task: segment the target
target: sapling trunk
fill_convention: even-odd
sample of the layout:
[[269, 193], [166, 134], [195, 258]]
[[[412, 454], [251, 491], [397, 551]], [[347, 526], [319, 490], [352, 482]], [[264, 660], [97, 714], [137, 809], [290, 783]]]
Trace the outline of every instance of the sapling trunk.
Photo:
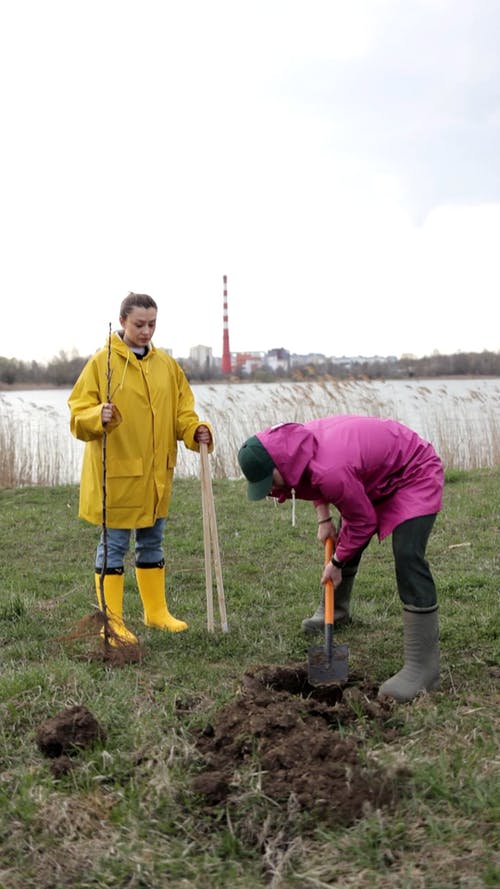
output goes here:
[[[107, 440], [106, 423], [102, 423], [104, 427], [102, 437], [102, 528], [103, 558], [99, 582], [100, 588], [101, 608], [104, 618], [104, 643], [106, 648], [110, 643], [110, 630], [104, 589], [105, 585], [104, 581], [107, 569], [108, 555], [107, 509]], [[110, 403], [111, 381], [111, 323], [109, 323], [107, 359], [106, 390], [106, 401]]]

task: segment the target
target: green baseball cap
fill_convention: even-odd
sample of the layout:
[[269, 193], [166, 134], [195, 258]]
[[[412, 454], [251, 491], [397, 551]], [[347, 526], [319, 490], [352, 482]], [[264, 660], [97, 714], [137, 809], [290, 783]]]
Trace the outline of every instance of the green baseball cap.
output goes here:
[[269, 454], [256, 436], [252, 436], [243, 444], [238, 453], [238, 462], [248, 482], [247, 496], [253, 502], [264, 498], [270, 493], [273, 482], [273, 472], [275, 465]]

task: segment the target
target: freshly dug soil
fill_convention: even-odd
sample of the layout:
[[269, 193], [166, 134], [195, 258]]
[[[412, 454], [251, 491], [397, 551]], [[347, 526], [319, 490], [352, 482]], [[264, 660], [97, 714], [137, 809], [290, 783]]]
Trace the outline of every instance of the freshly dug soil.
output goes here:
[[371, 732], [387, 742], [397, 736], [393, 702], [376, 700], [377, 686], [363, 681], [356, 683], [354, 676], [344, 689], [334, 686], [314, 687], [309, 684], [307, 670], [303, 664], [291, 667], [258, 667], [244, 675], [241, 688], [235, 700], [220, 710], [195, 741], [202, 768], [193, 781], [193, 789], [204, 797], [208, 805], [237, 802], [246, 790], [244, 776], [246, 766], [249, 774], [260, 773], [261, 790], [265, 796], [285, 806], [293, 795], [295, 807], [331, 825], [348, 826], [372, 809], [392, 805], [403, 792], [407, 773], [389, 774], [364, 757], [362, 740]]
[[83, 706], [75, 706], [62, 711], [55, 716], [47, 720], [38, 727], [36, 737], [37, 746], [43, 754], [53, 760], [51, 767], [54, 775], [58, 777], [71, 769], [73, 765], [73, 758], [78, 751], [89, 747], [98, 741], [104, 742], [106, 738], [106, 732], [88, 709]]
[[[378, 686], [352, 675], [347, 686], [310, 686], [306, 665], [286, 667], [261, 666], [244, 673], [236, 698], [217, 712], [211, 722], [195, 738], [199, 770], [191, 786], [209, 808], [225, 803], [238, 812], [242, 800], [257, 793], [276, 803], [285, 816], [292, 811], [310, 814], [310, 830], [320, 820], [325, 824], [347, 827], [374, 809], [391, 806], [406, 790], [408, 771], [386, 771], [366, 754], [366, 738], [375, 735], [379, 741], [389, 742], [400, 736], [393, 702], [376, 700]], [[53, 775], [58, 778], [73, 768], [78, 751], [106, 740], [106, 733], [90, 711], [81, 705], [62, 711], [39, 726], [35, 739], [41, 752], [50, 759]]]

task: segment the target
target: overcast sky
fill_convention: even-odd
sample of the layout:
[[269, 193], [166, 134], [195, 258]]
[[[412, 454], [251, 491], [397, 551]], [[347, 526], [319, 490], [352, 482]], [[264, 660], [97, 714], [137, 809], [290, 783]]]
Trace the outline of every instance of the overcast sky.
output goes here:
[[1, 143], [0, 185], [1, 285], [0, 355], [45, 361], [63, 350], [87, 355], [105, 343], [109, 322], [117, 327], [120, 301], [131, 290], [150, 293], [160, 304], [155, 342], [182, 358], [198, 343], [222, 353], [222, 276], [227, 273], [231, 351], [264, 350], [281, 346], [297, 353], [320, 352], [331, 356], [500, 350], [500, 0], [87, 0], [13, 0], [0, 7]]

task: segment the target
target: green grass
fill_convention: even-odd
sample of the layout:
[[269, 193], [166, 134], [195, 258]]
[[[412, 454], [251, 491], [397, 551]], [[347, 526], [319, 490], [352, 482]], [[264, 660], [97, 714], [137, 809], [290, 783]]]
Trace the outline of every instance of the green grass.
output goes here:
[[[228, 635], [207, 633], [200, 486], [195, 478], [176, 481], [166, 540], [169, 603], [174, 614], [189, 621], [189, 632], [175, 636], [144, 628], [130, 559], [126, 574], [125, 617], [145, 647], [143, 662], [118, 668], [87, 658], [93, 641], [70, 645], [61, 640], [94, 605], [93, 565], [98, 530], [77, 520], [77, 487], [0, 489], [0, 666], [0, 886], [4, 889], [72, 887], [241, 887], [398, 887], [402, 889], [499, 886], [500, 882], [498, 843], [498, 625], [500, 468], [450, 473], [445, 489], [445, 503], [427, 549], [439, 591], [442, 652], [442, 690], [398, 708], [398, 728], [392, 740], [364, 731], [364, 756], [384, 766], [406, 766], [411, 772], [410, 793], [390, 812], [372, 812], [348, 829], [328, 829], [319, 822], [313, 834], [302, 830], [300, 817], [283, 814], [256, 789], [237, 813], [209, 812], [189, 788], [197, 767], [193, 737], [218, 709], [235, 698], [245, 670], [258, 664], [284, 665], [306, 659], [309, 641], [300, 633], [300, 621], [314, 609], [319, 598], [322, 554], [311, 504], [297, 502], [296, 526], [292, 527], [290, 506], [247, 502], [243, 481], [216, 480], [214, 487], [229, 629]], [[378, 683], [401, 665], [402, 630], [389, 541], [372, 542], [364, 555], [355, 590], [353, 625], [337, 634], [349, 644], [351, 669]], [[73, 770], [57, 781], [35, 743], [38, 725], [61, 710], [77, 703], [88, 707], [108, 733], [106, 742], [80, 754]]]

